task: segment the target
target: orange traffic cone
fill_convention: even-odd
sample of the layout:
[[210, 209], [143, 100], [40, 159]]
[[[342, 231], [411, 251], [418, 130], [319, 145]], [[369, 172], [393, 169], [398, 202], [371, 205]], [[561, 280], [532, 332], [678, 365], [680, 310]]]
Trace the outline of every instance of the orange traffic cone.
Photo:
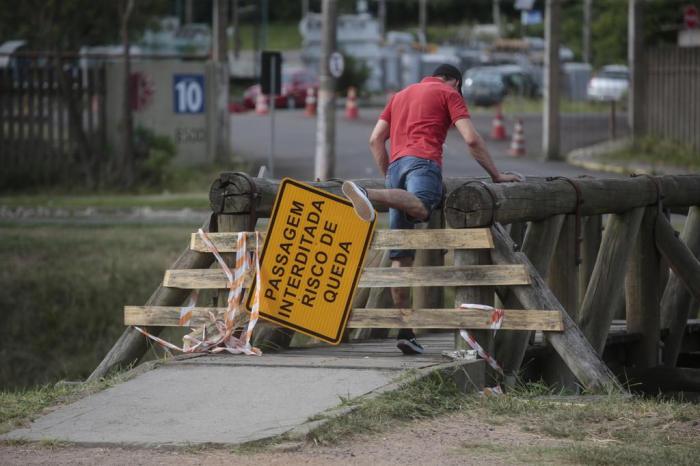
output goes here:
[[516, 157], [526, 156], [525, 140], [523, 127], [522, 120], [518, 119], [515, 126], [512, 140], [511, 145], [509, 149], [509, 155]]
[[260, 115], [266, 115], [269, 111], [268, 107], [267, 96], [261, 93], [257, 93], [256, 99], [255, 112]]
[[308, 87], [305, 100], [305, 114], [310, 117], [316, 116], [316, 102], [315, 91], [313, 87]]
[[356, 90], [354, 87], [349, 87], [348, 90], [346, 102], [346, 110], [345, 114], [347, 119], [354, 120], [358, 118], [359, 112], [356, 99], [357, 99]]
[[492, 122], [491, 134], [490, 135], [492, 139], [497, 140], [507, 140], [507, 135], [505, 127], [503, 123], [503, 116], [501, 111], [501, 107], [499, 104], [497, 107], [497, 112]]

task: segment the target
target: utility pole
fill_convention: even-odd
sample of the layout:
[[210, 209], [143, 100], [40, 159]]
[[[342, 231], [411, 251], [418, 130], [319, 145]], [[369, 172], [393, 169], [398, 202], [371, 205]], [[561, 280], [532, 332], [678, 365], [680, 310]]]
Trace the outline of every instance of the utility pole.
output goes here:
[[241, 43], [240, 40], [240, 34], [239, 11], [239, 4], [238, 0], [232, 0], [232, 5], [233, 39], [233, 46], [234, 58], [238, 61], [240, 54]]
[[185, 0], [185, 24], [191, 24], [193, 21], [193, 0]]
[[543, 133], [542, 137], [543, 147], [543, 155], [546, 160], [560, 160], [560, 117], [559, 112], [560, 90], [560, 63], [559, 59], [560, 39], [560, 19], [561, 7], [560, 0], [546, 0], [545, 29], [544, 92]]
[[427, 0], [419, 0], [419, 30], [420, 38], [419, 38], [423, 45], [427, 44]]
[[493, 0], [492, 5], [492, 10], [493, 22], [497, 29], [499, 37], [502, 37], [502, 29], [500, 9], [500, 0]]
[[379, 33], [383, 40], [385, 34], [386, 26], [386, 0], [378, 0], [378, 15], [379, 29]]
[[628, 9], [628, 63], [630, 75], [630, 90], [628, 94], [628, 122], [633, 138], [641, 137], [643, 130], [643, 107], [642, 103], [644, 96], [643, 79], [643, 34], [642, 30], [643, 18], [643, 10], [642, 1], [638, 0], [629, 0]]
[[583, 37], [582, 43], [583, 47], [582, 56], [583, 62], [591, 64], [591, 31], [592, 9], [592, 0], [584, 0], [583, 9]]
[[227, 37], [226, 32], [228, 21], [229, 0], [213, 0], [213, 42], [212, 59], [216, 84], [210, 88], [214, 91], [214, 100], [216, 111], [215, 121], [216, 129], [214, 135], [214, 157], [217, 162], [222, 163], [228, 162], [230, 152], [229, 147], [229, 130], [228, 126], [229, 118], [227, 106], [229, 95], [229, 72], [227, 50]]
[[335, 79], [330, 73], [329, 64], [331, 54], [336, 50], [336, 22], [337, 0], [322, 0], [322, 28], [320, 66], [320, 85], [318, 97], [317, 131], [316, 138], [315, 167], [314, 177], [321, 180], [326, 180], [334, 177], [335, 161]]

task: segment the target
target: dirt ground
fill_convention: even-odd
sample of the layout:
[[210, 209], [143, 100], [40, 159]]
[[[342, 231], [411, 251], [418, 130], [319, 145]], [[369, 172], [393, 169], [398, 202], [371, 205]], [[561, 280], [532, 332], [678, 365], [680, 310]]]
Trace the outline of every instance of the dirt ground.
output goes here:
[[399, 423], [396, 430], [372, 436], [360, 435], [333, 446], [321, 446], [312, 444], [292, 443], [281, 444], [256, 453], [243, 453], [221, 449], [184, 449], [102, 448], [36, 444], [0, 445], [0, 464], [5, 465], [93, 465], [145, 465], [168, 464], [193, 465], [197, 464], [218, 465], [286, 465], [295, 464], [316, 465], [339, 464], [351, 465], [418, 464], [463, 465], [489, 464], [493, 465], [522, 464], [524, 459], [515, 452], [524, 447], [559, 448], [567, 446], [571, 441], [563, 441], [524, 432], [520, 428], [507, 425], [493, 426], [482, 423], [465, 413], [459, 413], [434, 419], [409, 423]]

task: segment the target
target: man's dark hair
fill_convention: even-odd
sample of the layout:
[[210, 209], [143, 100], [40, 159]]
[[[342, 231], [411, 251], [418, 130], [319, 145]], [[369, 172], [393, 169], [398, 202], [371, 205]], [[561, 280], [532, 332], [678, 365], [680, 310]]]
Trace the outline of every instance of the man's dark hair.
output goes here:
[[457, 89], [461, 96], [462, 94], [462, 73], [454, 66], [450, 64], [444, 63], [438, 66], [434, 71], [432, 75], [434, 77], [441, 77], [445, 79], [454, 79], [458, 81], [458, 87]]

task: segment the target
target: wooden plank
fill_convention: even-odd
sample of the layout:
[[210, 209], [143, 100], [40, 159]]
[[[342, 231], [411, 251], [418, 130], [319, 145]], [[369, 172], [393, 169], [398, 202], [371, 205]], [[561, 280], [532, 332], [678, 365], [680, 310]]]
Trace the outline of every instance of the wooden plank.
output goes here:
[[[404, 328], [453, 329], [463, 328], [488, 330], [490, 326], [491, 311], [456, 309], [373, 309], [360, 308], [353, 309], [347, 328]], [[501, 330], [527, 330], [564, 331], [563, 323], [560, 311], [545, 311], [505, 310]], [[179, 307], [167, 306], [125, 306], [124, 311], [124, 325], [171, 326], [179, 326]], [[222, 307], [197, 307], [192, 310], [193, 314], [190, 326], [197, 326], [210, 322], [209, 312], [220, 317], [226, 309]]]
[[[676, 274], [672, 273], [669, 278], [661, 299], [661, 328], [669, 328], [669, 338], [665, 340], [664, 359], [664, 365], [674, 367], [679, 354], [688, 317], [691, 311], [692, 301], [691, 295], [681, 280]], [[686, 244], [696, 257], [700, 257], [700, 206], [692, 206], [689, 211], [680, 239]]]
[[[483, 228], [454, 230], [450, 229], [438, 230], [434, 229], [428, 230], [376, 230], [370, 246], [373, 249], [489, 249], [494, 246], [489, 229]], [[225, 233], [212, 233], [208, 235], [220, 253], [234, 252], [237, 239], [237, 233]], [[197, 233], [192, 233], [191, 242], [191, 249], [200, 252], [210, 252]], [[255, 237], [253, 232], [247, 232], [247, 246], [249, 250], [253, 250], [255, 246]], [[262, 232], [260, 241], [264, 242], [266, 233]]]
[[[484, 265], [482, 266], [453, 266], [382, 268], [367, 268], [363, 271], [358, 286], [362, 288], [368, 287], [454, 286], [483, 286], [526, 285], [530, 284], [530, 279], [523, 265]], [[215, 269], [203, 269], [199, 270], [166, 270], [162, 286], [186, 289], [218, 289], [227, 287], [227, 281], [223, 271]], [[249, 273], [244, 286], [248, 287], [253, 277]]]
[[519, 263], [526, 267], [533, 280], [532, 286], [518, 286], [511, 289], [525, 309], [553, 309], [561, 312], [565, 330], [561, 333], [545, 333], [544, 336], [561, 357], [585, 389], [595, 391], [624, 390], [618, 382], [613, 374], [587, 340], [576, 324], [568, 315], [544, 282], [534, 267], [523, 253], [513, 251], [513, 243], [500, 225], [496, 224], [492, 229], [494, 240], [495, 249], [490, 252], [494, 264], [508, 264]]

